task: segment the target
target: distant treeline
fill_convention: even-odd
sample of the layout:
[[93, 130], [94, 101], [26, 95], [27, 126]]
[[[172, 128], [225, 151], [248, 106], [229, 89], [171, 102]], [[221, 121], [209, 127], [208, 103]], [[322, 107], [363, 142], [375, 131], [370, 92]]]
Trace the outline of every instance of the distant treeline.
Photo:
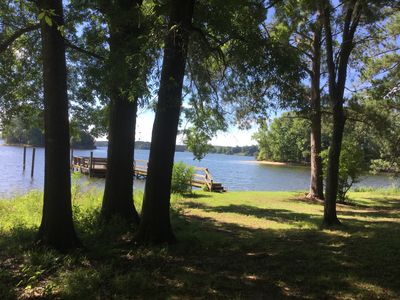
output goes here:
[[213, 146], [209, 152], [212, 153], [218, 153], [230, 155], [237, 155], [250, 156], [254, 156], [258, 153], [258, 149], [259, 150], [257, 145], [253, 145], [249, 146], [237, 146], [233, 147], [229, 146]]
[[[258, 152], [258, 145], [253, 145], [251, 146], [237, 146], [233, 147], [229, 146], [211, 146], [209, 152], [210, 153], [216, 153], [232, 155], [255, 156]], [[150, 150], [151, 142], [137, 141], [135, 143], [135, 149]], [[176, 152], [183, 152], [188, 151], [186, 145], [176, 145]], [[108, 147], [108, 141], [96, 141], [96, 147]]]
[[[30, 122], [19, 117], [14, 117], [11, 121], [9, 125], [5, 127], [2, 136], [6, 144], [11, 145], [27, 145], [37, 147], [44, 147], [45, 143], [44, 134], [43, 130], [40, 125], [33, 126]], [[96, 147], [94, 137], [84, 130], [78, 129], [74, 129], [72, 134], [70, 142], [71, 148], [78, 149], [95, 149]]]

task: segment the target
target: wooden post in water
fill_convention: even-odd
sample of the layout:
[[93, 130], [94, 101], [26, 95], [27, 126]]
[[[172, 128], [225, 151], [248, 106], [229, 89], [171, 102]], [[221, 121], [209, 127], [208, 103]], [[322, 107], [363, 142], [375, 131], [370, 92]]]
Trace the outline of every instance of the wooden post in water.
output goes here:
[[26, 165], [26, 146], [24, 146], [23, 153], [23, 171], [25, 171]]
[[93, 151], [91, 151], [90, 154], [89, 169], [89, 177], [92, 177], [93, 159]]
[[32, 157], [31, 172], [31, 178], [33, 178], [34, 174], [35, 157], [35, 154], [36, 148], [34, 148], [36, 147], [32, 148]]

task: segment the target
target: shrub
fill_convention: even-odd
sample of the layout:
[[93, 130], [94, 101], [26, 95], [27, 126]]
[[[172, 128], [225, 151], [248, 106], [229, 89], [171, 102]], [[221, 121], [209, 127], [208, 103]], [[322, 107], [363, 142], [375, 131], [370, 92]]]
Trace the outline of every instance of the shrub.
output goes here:
[[183, 163], [183, 162], [179, 162], [174, 164], [172, 177], [171, 192], [174, 193], [184, 194], [185, 193], [190, 193], [192, 189], [191, 188], [191, 182], [194, 172], [194, 168]]
[[[340, 158], [339, 172], [338, 189], [337, 195], [338, 201], [344, 203], [346, 199], [346, 195], [352, 186], [359, 181], [361, 176], [365, 170], [364, 153], [362, 150], [360, 144], [356, 140], [344, 139], [342, 144], [342, 148]], [[327, 174], [328, 154], [329, 150], [328, 149], [320, 153], [324, 161], [324, 174]]]

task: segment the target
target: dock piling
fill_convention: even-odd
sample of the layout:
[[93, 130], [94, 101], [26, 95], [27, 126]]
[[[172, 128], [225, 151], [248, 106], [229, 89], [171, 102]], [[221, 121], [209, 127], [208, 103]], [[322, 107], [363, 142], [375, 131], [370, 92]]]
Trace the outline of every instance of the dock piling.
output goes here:
[[89, 168], [89, 177], [92, 177], [93, 159], [93, 151], [90, 152]]
[[36, 147], [32, 148], [32, 156], [31, 171], [31, 178], [33, 178], [34, 174], [35, 157], [36, 148], [34, 148]]
[[25, 171], [26, 165], [26, 146], [24, 146], [23, 153], [23, 171]]

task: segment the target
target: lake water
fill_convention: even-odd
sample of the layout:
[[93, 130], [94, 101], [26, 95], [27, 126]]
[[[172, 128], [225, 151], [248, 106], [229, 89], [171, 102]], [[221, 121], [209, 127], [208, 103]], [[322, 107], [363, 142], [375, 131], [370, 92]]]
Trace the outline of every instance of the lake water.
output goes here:
[[[227, 190], [253, 190], [266, 191], [295, 190], [307, 190], [309, 186], [309, 167], [301, 167], [273, 166], [258, 164], [253, 157], [238, 156], [219, 154], [209, 154], [200, 162], [193, 160], [192, 154], [188, 152], [177, 152], [175, 155], [175, 161], [182, 161], [189, 165], [204, 167], [208, 168], [214, 177], [215, 181], [221, 182]], [[33, 180], [30, 176], [32, 148], [27, 148], [27, 159], [25, 172], [23, 172], [22, 167], [23, 148], [19, 147], [5, 146], [1, 145], [2, 141], [0, 139], [0, 198], [9, 197], [13, 195], [24, 193], [32, 189], [42, 189], [44, 176], [44, 148], [36, 148], [35, 170]], [[380, 176], [365, 176], [358, 185], [360, 186], [387, 187], [399, 182], [395, 182], [388, 176], [378, 175]], [[148, 159], [149, 150], [135, 150], [135, 159]], [[100, 147], [93, 151], [95, 157], [106, 157], [106, 148]], [[103, 179], [90, 179], [91, 184], [101, 187], [105, 184]], [[73, 155], [89, 156], [91, 151], [79, 150], [75, 150]], [[144, 185], [143, 181], [135, 180], [135, 188], [143, 189]], [[82, 180], [88, 180], [85, 176]]]

